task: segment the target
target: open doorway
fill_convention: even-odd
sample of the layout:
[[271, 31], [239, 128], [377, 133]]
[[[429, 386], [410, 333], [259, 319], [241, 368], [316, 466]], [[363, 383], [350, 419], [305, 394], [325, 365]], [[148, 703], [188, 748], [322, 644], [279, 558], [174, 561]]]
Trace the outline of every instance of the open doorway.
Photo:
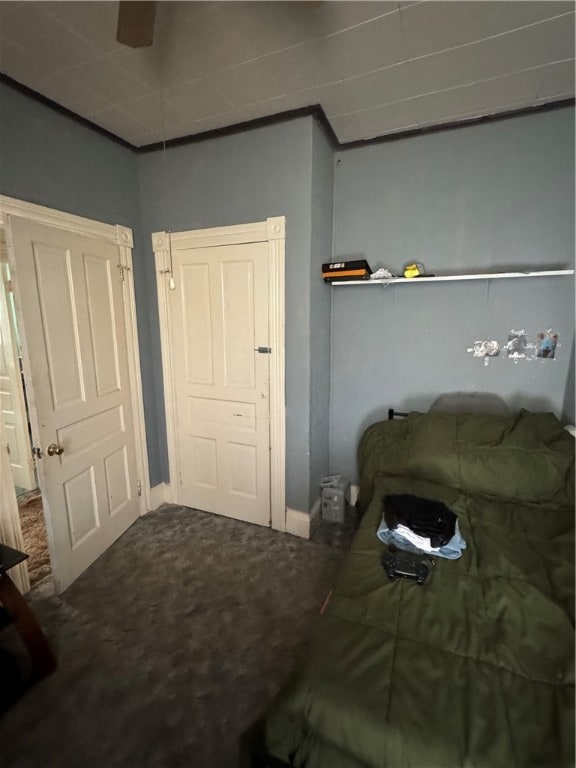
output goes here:
[[29, 557], [27, 563], [31, 588], [51, 575], [50, 559], [41, 493], [39, 488], [29, 491], [17, 488], [17, 499], [25, 550]]
[[42, 499], [33, 457], [28, 404], [22, 366], [22, 352], [13, 297], [13, 287], [9, 265], [4, 260], [1, 264], [0, 315], [0, 394], [2, 430], [9, 456], [13, 482], [16, 492], [25, 552], [30, 556], [27, 563], [31, 587], [51, 575], [50, 560]]

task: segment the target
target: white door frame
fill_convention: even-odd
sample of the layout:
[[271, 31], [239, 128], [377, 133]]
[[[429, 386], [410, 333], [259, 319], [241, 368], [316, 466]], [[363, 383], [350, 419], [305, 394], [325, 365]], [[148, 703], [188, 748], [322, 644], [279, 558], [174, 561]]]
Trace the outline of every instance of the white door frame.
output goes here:
[[19, 361], [19, 348], [14, 315], [10, 307], [11, 282], [8, 278], [8, 253], [5, 241], [3, 237], [4, 230], [1, 230], [0, 241], [0, 313], [1, 323], [0, 336], [4, 330], [6, 335], [3, 339], [3, 343], [6, 360], [8, 377], [11, 381], [11, 396], [14, 419], [14, 439], [17, 445], [17, 452], [19, 459], [19, 469], [14, 470], [14, 463], [11, 455], [10, 460], [12, 467], [12, 478], [15, 485], [27, 491], [33, 490], [36, 486], [35, 470], [29, 434], [25, 396]]
[[[2, 419], [0, 419], [0, 542], [17, 549], [22, 550], [24, 545], [23, 540], [20, 517], [10, 461], [6, 444], [4, 440]], [[11, 577], [22, 594], [29, 592], [30, 584], [27, 563], [24, 561], [13, 569]], [[8, 263], [8, 253], [5, 230], [0, 225], [0, 263]]]
[[[268, 243], [269, 267], [269, 341], [271, 347], [270, 362], [270, 493], [271, 527], [282, 532], [286, 530], [285, 481], [285, 260], [285, 217], [281, 216], [254, 223], [179, 232], [157, 232], [152, 234], [152, 244], [155, 256], [161, 341], [169, 467], [171, 481], [178, 476], [178, 462], [175, 431], [175, 400], [172, 352], [173, 348], [168, 308], [169, 281], [171, 276], [171, 253], [178, 250], [264, 242]], [[172, 481], [167, 491], [167, 501], [177, 502], [177, 485]]]
[[[118, 265], [120, 276], [124, 283], [124, 317], [126, 333], [129, 379], [133, 417], [135, 429], [135, 450], [138, 478], [140, 485], [139, 509], [141, 516], [150, 510], [150, 487], [141, 377], [139, 345], [137, 331], [132, 259], [133, 239], [131, 229], [120, 225], [111, 225], [9, 197], [0, 194], [0, 226], [6, 233], [9, 261], [14, 277], [14, 294], [17, 318], [21, 335], [24, 373], [29, 401], [29, 412], [33, 433], [39, 434], [36, 405], [30, 372], [30, 365], [25, 330], [23, 324], [17, 270], [10, 229], [10, 217], [22, 218], [86, 236], [108, 241], [118, 246], [119, 261]], [[8, 479], [2, 478], [0, 482], [4, 484]]]

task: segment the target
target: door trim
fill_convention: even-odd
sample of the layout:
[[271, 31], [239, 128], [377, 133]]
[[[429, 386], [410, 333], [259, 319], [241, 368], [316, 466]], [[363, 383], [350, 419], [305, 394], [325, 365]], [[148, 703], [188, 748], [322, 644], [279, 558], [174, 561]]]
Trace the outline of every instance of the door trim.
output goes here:
[[[269, 335], [272, 352], [270, 356], [270, 494], [271, 528], [281, 531], [286, 531], [285, 480], [285, 217], [281, 216], [254, 223], [171, 233], [165, 232], [152, 233], [152, 245], [155, 257], [163, 371], [165, 408], [170, 479], [178, 477], [178, 460], [176, 446], [175, 413], [175, 394], [173, 384], [173, 374], [172, 339], [168, 308], [168, 299], [170, 271], [170, 251], [221, 246], [262, 242], [268, 242], [269, 266]], [[169, 484], [169, 500], [176, 504], [177, 498], [177, 487], [175, 481]]]
[[[124, 307], [131, 400], [135, 430], [135, 449], [138, 477], [141, 484], [141, 493], [139, 507], [141, 516], [150, 510], [150, 486], [146, 434], [144, 415], [140, 361], [139, 343], [137, 331], [132, 257], [133, 241], [132, 230], [125, 226], [108, 224], [5, 196], [0, 194], [0, 228], [4, 228], [6, 233], [9, 262], [16, 276], [14, 292], [17, 315], [21, 325], [20, 298], [18, 289], [17, 272], [10, 230], [10, 217], [18, 217], [113, 243], [119, 246], [119, 266], [123, 266]], [[38, 435], [36, 410], [28, 364], [25, 334], [22, 333], [23, 358], [27, 385], [32, 389], [29, 403], [31, 424]]]
[[[3, 427], [0, 419], [0, 541], [16, 549], [23, 550], [24, 546], [20, 516], [8, 453], [4, 442]], [[27, 562], [24, 561], [14, 568], [12, 578], [23, 595], [30, 590], [29, 574]], [[8, 252], [5, 229], [1, 226], [2, 222], [0, 219], [0, 264], [8, 262]]]
[[[119, 244], [116, 226], [93, 220], [73, 214], [49, 208], [0, 194], [0, 215], [9, 215], [32, 220], [37, 223], [48, 225]], [[130, 229], [124, 228], [127, 232], [123, 239], [132, 248], [132, 234]]]
[[[15, 431], [14, 439], [22, 450], [20, 466], [22, 471], [17, 474], [12, 473], [12, 478], [16, 485], [29, 492], [35, 488], [35, 468], [28, 430], [28, 423], [25, 397], [18, 357], [17, 330], [14, 326], [14, 319], [11, 312], [9, 294], [13, 291], [4, 266], [9, 268], [7, 246], [1, 234], [0, 235], [0, 325], [6, 325], [7, 337], [3, 341], [5, 356], [10, 347], [10, 359], [6, 358], [8, 378], [12, 378], [11, 387], [15, 386], [15, 391], [12, 392], [14, 413], [16, 418], [14, 425]], [[10, 456], [10, 463], [13, 468], [12, 456]], [[0, 336], [2, 336], [2, 329], [0, 329]]]

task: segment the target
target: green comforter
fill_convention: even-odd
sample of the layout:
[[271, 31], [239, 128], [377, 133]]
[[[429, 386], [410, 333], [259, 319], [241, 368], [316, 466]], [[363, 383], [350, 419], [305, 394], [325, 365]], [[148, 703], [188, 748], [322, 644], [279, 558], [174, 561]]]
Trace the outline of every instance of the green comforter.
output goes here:
[[[366, 512], [325, 612], [319, 619], [307, 659], [274, 704], [265, 721], [265, 747], [272, 764], [282, 763], [309, 768], [373, 768], [480, 766], [488, 768], [542, 766], [553, 768], [574, 765], [574, 441], [552, 415], [523, 413], [511, 419], [443, 414], [412, 414], [405, 421], [383, 422], [368, 429], [360, 443], [361, 496]], [[384, 546], [376, 538], [384, 494], [405, 492], [445, 502], [457, 515], [468, 548], [457, 562], [438, 559], [424, 587], [405, 580], [389, 582], [378, 560]]]

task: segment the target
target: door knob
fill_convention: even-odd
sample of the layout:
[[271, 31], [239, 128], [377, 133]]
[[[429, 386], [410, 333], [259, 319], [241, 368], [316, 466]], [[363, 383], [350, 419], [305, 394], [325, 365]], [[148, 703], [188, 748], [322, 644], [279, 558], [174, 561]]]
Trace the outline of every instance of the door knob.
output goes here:
[[48, 446], [46, 451], [49, 456], [53, 456], [56, 455], [60, 456], [64, 451], [64, 447], [58, 444], [54, 443], [53, 443]]

